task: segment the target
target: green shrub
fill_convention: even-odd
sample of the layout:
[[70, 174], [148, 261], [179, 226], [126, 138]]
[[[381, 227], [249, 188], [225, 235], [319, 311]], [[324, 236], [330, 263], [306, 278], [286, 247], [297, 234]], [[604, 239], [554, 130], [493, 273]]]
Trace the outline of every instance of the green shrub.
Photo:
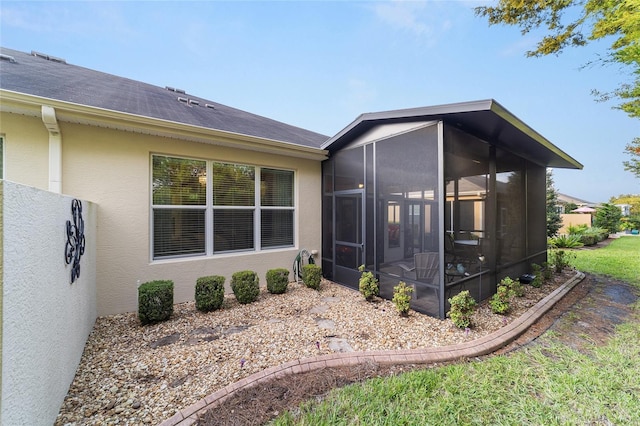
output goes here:
[[549, 246], [556, 248], [573, 248], [582, 247], [583, 243], [580, 240], [580, 235], [559, 235], [561, 236], [554, 237], [549, 240]]
[[318, 265], [314, 264], [307, 264], [302, 267], [302, 279], [305, 285], [310, 288], [317, 290], [321, 289], [320, 288], [321, 278], [321, 269]]
[[470, 294], [468, 290], [464, 290], [453, 297], [448, 299], [451, 308], [447, 314], [458, 328], [466, 328], [471, 326], [471, 318], [477, 304], [476, 302]]
[[375, 277], [371, 271], [365, 271], [365, 266], [361, 265], [358, 270], [362, 272], [359, 282], [359, 291], [368, 301], [372, 299], [379, 294], [379, 290], [378, 281]]
[[247, 270], [234, 273], [232, 276], [231, 285], [232, 290], [237, 300], [241, 304], [248, 304], [254, 302], [258, 297], [260, 292], [258, 275], [252, 271]]
[[267, 290], [272, 294], [284, 294], [287, 290], [289, 279], [289, 271], [284, 268], [269, 269], [266, 274]]
[[518, 280], [514, 280], [509, 277], [505, 277], [500, 281], [499, 286], [505, 286], [508, 291], [508, 298], [515, 297], [520, 297], [524, 296], [524, 288]]
[[571, 265], [571, 261], [575, 256], [564, 250], [551, 250], [550, 255], [550, 261], [554, 266], [555, 271], [558, 273], [562, 272], [563, 269]]
[[207, 276], [198, 278], [196, 282], [195, 293], [195, 305], [197, 310], [207, 312], [219, 309], [222, 305], [224, 300], [225, 287], [224, 289], [225, 276]]
[[553, 272], [553, 270], [551, 266], [548, 262], [543, 262], [542, 267], [542, 273], [544, 281], [551, 279]]
[[147, 324], [159, 322], [169, 319], [173, 312], [173, 293], [174, 283], [170, 280], [156, 280], [141, 284], [138, 289], [138, 317], [142, 324]]
[[542, 266], [534, 263], [530, 266], [532, 267], [532, 272], [535, 277], [531, 283], [529, 284], [532, 286], [536, 288], [540, 288], [542, 286], [544, 279], [542, 272]]
[[405, 282], [400, 281], [398, 285], [394, 287], [394, 294], [392, 300], [393, 304], [395, 305], [396, 309], [401, 316], [407, 316], [410, 309], [411, 292], [412, 294], [413, 290], [412, 286], [407, 286]]
[[510, 307], [509, 298], [509, 289], [505, 286], [499, 285], [496, 292], [489, 301], [489, 304], [493, 313], [498, 314], [505, 314], [509, 311]]

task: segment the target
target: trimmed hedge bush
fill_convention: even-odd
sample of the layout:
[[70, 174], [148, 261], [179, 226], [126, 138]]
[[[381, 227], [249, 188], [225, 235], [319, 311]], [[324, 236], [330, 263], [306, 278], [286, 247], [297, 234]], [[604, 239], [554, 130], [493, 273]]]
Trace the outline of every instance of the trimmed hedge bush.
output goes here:
[[313, 264], [309, 264], [302, 267], [302, 277], [304, 284], [308, 287], [316, 290], [320, 290], [321, 276], [321, 269], [319, 265]]
[[174, 283], [170, 280], [156, 280], [141, 284], [138, 289], [138, 317], [142, 324], [149, 324], [164, 321], [170, 318], [173, 312], [173, 295]]
[[275, 268], [267, 271], [266, 276], [267, 286], [267, 290], [272, 294], [281, 294], [287, 292], [289, 272], [286, 268]]
[[225, 291], [224, 287], [225, 277], [213, 275], [198, 278], [196, 282], [195, 293], [195, 301], [196, 309], [203, 312], [207, 312], [219, 309], [223, 305]]
[[232, 275], [231, 286], [233, 292], [237, 300], [241, 304], [248, 304], [254, 302], [258, 297], [260, 292], [259, 285], [259, 276], [253, 271], [248, 270], [246, 271], [241, 271], [237, 272]]

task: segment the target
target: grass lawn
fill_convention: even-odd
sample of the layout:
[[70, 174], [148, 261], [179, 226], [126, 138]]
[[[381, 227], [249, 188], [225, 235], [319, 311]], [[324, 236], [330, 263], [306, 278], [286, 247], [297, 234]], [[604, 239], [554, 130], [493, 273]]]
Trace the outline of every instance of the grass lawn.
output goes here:
[[611, 242], [606, 248], [594, 250], [571, 250], [577, 256], [571, 263], [580, 271], [598, 274], [607, 275], [635, 285], [640, 286], [640, 237], [621, 237]]
[[[332, 391], [323, 401], [305, 403], [295, 415], [290, 412], [284, 413], [271, 424], [278, 425], [422, 425], [525, 424], [542, 425], [587, 424], [639, 424], [640, 418], [640, 318], [636, 317], [633, 321], [618, 327], [616, 334], [604, 347], [593, 347], [588, 356], [554, 340], [548, 332], [542, 338], [544, 343], [503, 356], [492, 357], [481, 362], [471, 362], [412, 372], [389, 378], [371, 380]], [[608, 275], [640, 286], [640, 238], [622, 238], [601, 249], [575, 251], [576, 257], [573, 263], [578, 269], [588, 272]]]

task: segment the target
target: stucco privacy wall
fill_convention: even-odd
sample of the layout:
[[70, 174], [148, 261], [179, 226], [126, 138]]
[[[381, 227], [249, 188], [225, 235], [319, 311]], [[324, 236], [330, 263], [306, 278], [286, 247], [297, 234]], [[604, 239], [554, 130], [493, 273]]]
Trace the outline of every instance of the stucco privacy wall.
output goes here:
[[562, 226], [557, 233], [562, 234], [567, 234], [569, 226], [575, 226], [586, 225], [591, 228], [592, 216], [589, 214], [581, 214], [577, 213], [575, 214], [571, 213], [569, 214], [561, 214]]
[[[231, 275], [237, 271], [251, 269], [258, 273], [264, 287], [266, 270], [278, 267], [291, 268], [299, 249], [321, 250], [321, 183], [320, 161], [309, 160], [217, 145], [194, 142], [76, 124], [59, 121], [62, 138], [62, 193], [95, 202], [101, 207], [97, 231], [97, 299], [98, 315], [137, 311], [137, 283], [157, 279], [169, 279], [174, 281], [174, 299], [175, 303], [193, 300], [196, 279], [201, 276], [216, 274], [225, 276], [228, 292]], [[270, 250], [157, 262], [150, 260], [151, 239], [150, 222], [150, 157], [152, 153], [295, 170], [296, 218], [295, 248]], [[21, 158], [29, 152], [37, 152], [36, 158], [46, 154], [48, 136], [45, 132], [13, 143], [10, 123], [16, 115], [3, 116], [2, 129], [6, 136], [8, 165], [16, 155]], [[48, 188], [46, 172], [37, 178], [28, 177], [34, 186]], [[18, 172], [7, 167], [7, 178], [12, 179]], [[43, 127], [35, 117], [29, 125]]]
[[71, 206], [72, 198], [7, 181], [0, 181], [2, 186], [3, 251], [2, 314], [2, 403], [0, 413], [0, 425], [48, 425], [53, 424], [76, 371], [88, 336], [96, 320], [96, 252], [95, 248], [97, 205], [83, 201], [83, 213], [86, 241], [85, 252], [81, 259], [81, 273], [79, 279], [70, 285], [70, 266], [65, 264], [66, 221], [71, 219]]

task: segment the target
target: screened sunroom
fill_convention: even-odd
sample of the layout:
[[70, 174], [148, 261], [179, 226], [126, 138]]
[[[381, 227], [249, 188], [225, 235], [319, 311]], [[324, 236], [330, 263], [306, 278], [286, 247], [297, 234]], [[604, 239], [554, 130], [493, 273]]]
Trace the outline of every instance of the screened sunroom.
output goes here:
[[323, 235], [322, 268], [326, 278], [357, 290], [360, 264], [375, 273], [380, 283], [380, 296], [391, 299], [394, 288], [401, 280], [413, 287], [412, 309], [443, 319], [448, 308], [447, 298], [467, 289], [477, 301], [483, 300], [495, 293], [497, 282], [505, 276], [516, 278], [531, 271], [531, 264], [546, 262], [546, 167], [581, 169], [582, 165], [548, 141], [493, 100], [364, 114], [324, 144], [331, 157], [323, 163]]

